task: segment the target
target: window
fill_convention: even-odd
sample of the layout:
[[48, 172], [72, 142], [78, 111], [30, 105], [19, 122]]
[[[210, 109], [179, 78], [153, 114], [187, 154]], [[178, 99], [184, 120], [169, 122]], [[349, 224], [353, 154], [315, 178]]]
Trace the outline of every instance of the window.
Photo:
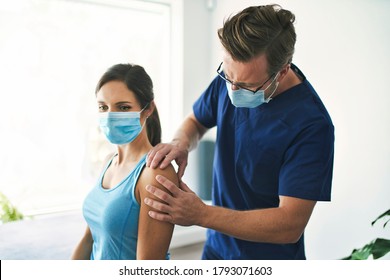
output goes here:
[[174, 113], [172, 102], [174, 89], [171, 84], [172, 66], [172, 19], [170, 2], [162, 3], [146, 1], [112, 1], [18, 0], [14, 1], [0, 0], [0, 54], [1, 98], [2, 104], [0, 112], [0, 168], [1, 172], [0, 189], [24, 214], [31, 214], [56, 211], [79, 207], [88, 191], [93, 187], [101, 170], [102, 161], [111, 148], [98, 129], [97, 114], [94, 91], [96, 83], [105, 70], [114, 64], [130, 62], [142, 65], [151, 77], [154, 83], [157, 104], [163, 128], [163, 137], [169, 137]]

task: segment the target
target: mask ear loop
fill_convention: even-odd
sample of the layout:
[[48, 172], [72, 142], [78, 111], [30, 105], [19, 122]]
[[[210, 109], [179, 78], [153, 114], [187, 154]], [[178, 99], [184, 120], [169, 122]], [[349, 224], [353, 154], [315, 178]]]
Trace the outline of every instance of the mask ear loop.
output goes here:
[[146, 104], [139, 113], [141, 114], [148, 106], [150, 103], [150, 102]]
[[[274, 90], [270, 95], [264, 102], [267, 103], [269, 103], [270, 100], [272, 100], [272, 97], [274, 93], [275, 93], [277, 88], [279, 84], [279, 82], [277, 82]], [[279, 72], [278, 72], [273, 81], [275, 81], [277, 78], [279, 74]], [[272, 83], [271, 83], [264, 91], [268, 89], [269, 86], [271, 86]]]
[[[151, 116], [149, 115], [147, 115], [141, 129], [142, 131], [144, 127], [148, 118]], [[150, 102], [146, 104], [143, 109], [139, 112], [140, 114], [140, 116], [142, 112], [147, 108], [150, 103]]]

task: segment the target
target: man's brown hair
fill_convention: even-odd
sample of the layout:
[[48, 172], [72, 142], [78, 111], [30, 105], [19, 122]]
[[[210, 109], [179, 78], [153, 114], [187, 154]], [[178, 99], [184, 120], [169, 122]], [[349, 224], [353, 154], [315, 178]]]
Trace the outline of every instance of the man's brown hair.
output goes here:
[[279, 71], [284, 66], [292, 61], [296, 39], [296, 35], [294, 26], [295, 16], [290, 11], [283, 9], [278, 5], [267, 5], [265, 6], [249, 7], [229, 18], [225, 21], [223, 27], [218, 30], [218, 36], [223, 46], [233, 59], [242, 62], [247, 62], [253, 58], [261, 54], [265, 54], [269, 65], [268, 74], [272, 75]]

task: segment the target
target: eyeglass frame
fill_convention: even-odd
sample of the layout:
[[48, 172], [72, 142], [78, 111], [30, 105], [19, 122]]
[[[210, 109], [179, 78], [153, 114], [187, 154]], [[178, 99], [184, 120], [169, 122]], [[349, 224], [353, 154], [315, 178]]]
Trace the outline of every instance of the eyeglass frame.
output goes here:
[[274, 73], [259, 87], [255, 89], [257, 90], [252, 90], [243, 86], [238, 85], [234, 83], [228, 79], [226, 77], [222, 76], [222, 72], [221, 68], [223, 63], [222, 61], [216, 71], [219, 76], [220, 77], [224, 80], [230, 84], [239, 88], [242, 89], [252, 92], [253, 94], [257, 93], [260, 89], [264, 87], [264, 85], [272, 79], [275, 75], [275, 73]]

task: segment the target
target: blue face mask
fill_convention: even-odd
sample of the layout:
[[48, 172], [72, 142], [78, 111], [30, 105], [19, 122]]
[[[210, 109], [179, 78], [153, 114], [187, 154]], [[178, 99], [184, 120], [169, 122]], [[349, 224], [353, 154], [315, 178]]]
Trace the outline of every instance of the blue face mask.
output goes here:
[[109, 112], [99, 113], [99, 124], [102, 131], [110, 142], [114, 144], [126, 144], [132, 142], [139, 135], [143, 128], [143, 124], [141, 127], [140, 119], [140, 115], [144, 108], [139, 112]]
[[274, 90], [266, 100], [265, 97], [265, 90], [267, 90], [272, 84], [276, 79], [278, 75], [276, 75], [274, 79], [269, 85], [268, 87], [263, 90], [258, 90], [258, 91], [254, 93], [248, 90], [240, 88], [237, 90], [232, 90], [232, 84], [228, 82], [226, 82], [227, 89], [229, 97], [232, 103], [235, 107], [254, 108], [264, 103], [268, 103], [272, 98], [271, 99], [272, 96], [275, 92], [277, 88], [279, 83], [277, 82]]

